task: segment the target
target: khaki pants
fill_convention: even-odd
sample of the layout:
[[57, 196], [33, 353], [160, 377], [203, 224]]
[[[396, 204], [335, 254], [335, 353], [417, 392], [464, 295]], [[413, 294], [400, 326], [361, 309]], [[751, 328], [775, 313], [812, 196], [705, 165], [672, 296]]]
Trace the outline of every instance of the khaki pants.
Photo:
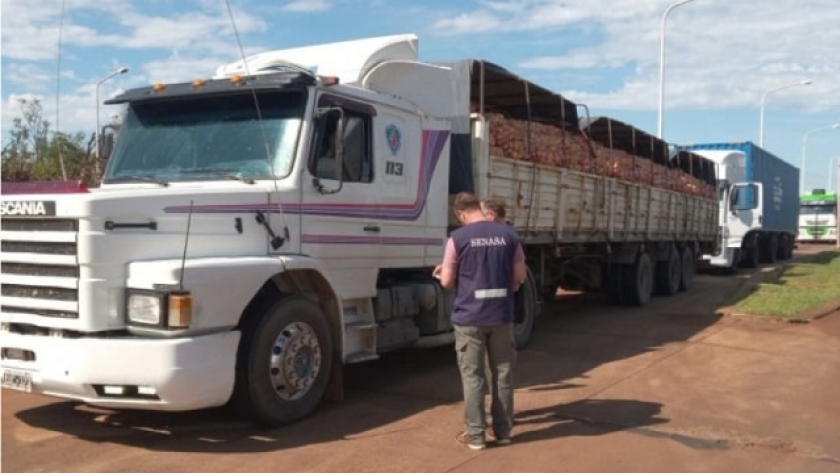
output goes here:
[[[488, 385], [491, 398], [492, 429], [496, 438], [510, 438], [513, 419], [513, 367], [516, 355], [513, 341], [511, 324], [483, 327], [454, 325], [455, 346], [463, 387], [465, 407], [464, 418], [464, 430], [472, 438], [484, 438], [486, 428], [485, 403], [485, 395]], [[486, 371], [488, 367], [491, 379], [487, 379]]]

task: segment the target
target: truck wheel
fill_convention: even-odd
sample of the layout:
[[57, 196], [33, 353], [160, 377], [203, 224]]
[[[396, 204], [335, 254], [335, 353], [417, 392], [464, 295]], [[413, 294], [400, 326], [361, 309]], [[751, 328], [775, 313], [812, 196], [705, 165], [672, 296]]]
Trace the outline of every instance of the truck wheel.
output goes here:
[[786, 260], [790, 258], [789, 254], [791, 246], [790, 240], [787, 235], [783, 235], [779, 237], [777, 253], [777, 260]]
[[770, 235], [770, 239], [767, 240], [767, 245], [764, 250], [764, 262], [771, 264], [776, 263], [776, 255], [779, 251], [779, 238], [775, 235]]
[[625, 266], [623, 275], [624, 299], [625, 304], [633, 306], [642, 307], [649, 303], [652, 295], [653, 283], [653, 267], [651, 259], [647, 253], [642, 252], [637, 256], [635, 264]]
[[682, 274], [680, 257], [676, 248], [671, 247], [668, 253], [668, 259], [663, 262], [657, 262], [655, 274], [656, 291], [658, 294], [670, 296], [676, 294], [680, 288]]
[[741, 264], [741, 251], [736, 249], [737, 250], [733, 250], [732, 261], [729, 266], [724, 269], [724, 273], [728, 275], [733, 275], [737, 273], [739, 268]]
[[759, 242], [755, 241], [753, 246], [746, 249], [746, 253], [745, 258], [742, 262], [742, 266], [745, 268], [749, 268], [751, 269], [759, 267], [759, 248], [758, 243]]
[[681, 261], [680, 268], [679, 291], [686, 291], [690, 289], [693, 283], [693, 279], [696, 269], [694, 252], [691, 248], [685, 247], [680, 253], [680, 259]]
[[235, 407], [242, 413], [265, 425], [278, 426], [296, 421], [313, 411], [320, 401], [326, 389], [332, 365], [333, 348], [328, 325], [320, 309], [314, 304], [300, 296], [288, 296], [276, 303], [256, 319], [244, 326], [237, 359], [236, 383], [232, 400]]
[[624, 265], [612, 264], [614, 265], [609, 265], [609, 269], [606, 278], [607, 278], [606, 282], [605, 291], [611, 303], [617, 305], [624, 305], [624, 289], [622, 284], [625, 270]]
[[525, 281], [517, 292], [515, 299], [515, 310], [518, 316], [517, 319], [521, 318], [521, 322], [515, 323], [513, 328], [514, 346], [518, 349], [523, 349], [529, 344], [532, 338], [535, 321], [538, 310], [538, 305], [536, 285], [532, 274], [529, 270]]

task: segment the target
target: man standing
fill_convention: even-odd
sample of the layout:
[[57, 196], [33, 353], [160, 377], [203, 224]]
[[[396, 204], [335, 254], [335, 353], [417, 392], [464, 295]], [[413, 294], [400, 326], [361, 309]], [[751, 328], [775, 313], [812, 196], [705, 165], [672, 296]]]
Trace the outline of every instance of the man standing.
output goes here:
[[485, 200], [481, 202], [482, 211], [487, 219], [498, 223], [506, 224], [506, 212], [504, 206], [501, 202], [494, 200]]
[[484, 395], [488, 381], [484, 367], [489, 365], [491, 374], [490, 385], [493, 432], [498, 444], [510, 444], [513, 418], [513, 387], [512, 372], [515, 355], [512, 333], [514, 314], [514, 293], [527, 276], [524, 255], [518, 235], [511, 227], [487, 220], [478, 199], [470, 193], [460, 193], [455, 198], [453, 206], [457, 217], [463, 226], [453, 232], [447, 242], [442, 264], [435, 268], [434, 274], [445, 288], [457, 289], [452, 316], [456, 352], [461, 375], [465, 401], [464, 430], [456, 439], [471, 449], [480, 450], [486, 447], [486, 423]]

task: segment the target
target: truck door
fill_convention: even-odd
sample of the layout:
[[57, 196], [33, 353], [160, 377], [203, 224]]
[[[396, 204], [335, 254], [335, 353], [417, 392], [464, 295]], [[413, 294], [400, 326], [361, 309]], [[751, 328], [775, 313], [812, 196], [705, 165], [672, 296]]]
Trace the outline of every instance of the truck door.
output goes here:
[[380, 109], [374, 120], [374, 151], [378, 189], [383, 203], [381, 225], [382, 247], [379, 257], [380, 263], [385, 267], [421, 266], [427, 244], [442, 246], [440, 238], [428, 238], [427, 231], [426, 194], [433, 169], [421, 153], [422, 135], [419, 117], [397, 110], [386, 109]]
[[736, 184], [731, 187], [729, 195], [729, 205], [730, 217], [727, 224], [732, 238], [745, 236], [751, 229], [757, 229], [762, 227], [763, 212], [763, 202], [762, 183], [754, 183]]
[[376, 260], [379, 256], [381, 235], [380, 202], [381, 198], [375, 176], [373, 153], [373, 123], [376, 111], [372, 105], [324, 93], [318, 100], [310, 146], [306, 174], [302, 187], [301, 222], [301, 251], [325, 262], [325, 271], [343, 299], [374, 296], [378, 271]]

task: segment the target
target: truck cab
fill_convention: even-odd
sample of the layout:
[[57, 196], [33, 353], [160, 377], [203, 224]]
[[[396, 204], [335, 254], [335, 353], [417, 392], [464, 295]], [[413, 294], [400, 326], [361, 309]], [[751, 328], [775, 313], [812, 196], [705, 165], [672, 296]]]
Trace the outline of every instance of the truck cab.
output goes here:
[[733, 272], [741, 267], [755, 268], [762, 262], [772, 263], [779, 259], [791, 258], [796, 232], [794, 226], [794, 199], [797, 194], [798, 170], [792, 166], [750, 142], [690, 145], [685, 148], [715, 162], [718, 168], [719, 219], [721, 231], [721, 243], [719, 252], [702, 256], [711, 266]]
[[449, 343], [451, 296], [432, 279], [430, 268], [441, 261], [448, 223], [449, 81], [424, 90], [429, 100], [410, 92], [418, 81], [447, 80], [444, 69], [416, 62], [417, 38], [411, 34], [262, 54], [218, 69], [216, 78], [133, 89], [108, 101], [126, 106], [125, 119], [99, 189], [19, 187], [21, 194], [3, 195], [3, 245], [2, 366], [4, 387], [75, 399], [103, 407], [188, 410], [233, 403], [263, 423], [279, 425], [307, 415], [328, 390], [340, 393], [341, 364], [378, 358], [381, 352], [425, 342], [429, 345]]
[[837, 194], [821, 189], [815, 189], [811, 192], [800, 196], [799, 227], [798, 240], [804, 242], [810, 241], [817, 242], [836, 242], [838, 238], [837, 215]]

